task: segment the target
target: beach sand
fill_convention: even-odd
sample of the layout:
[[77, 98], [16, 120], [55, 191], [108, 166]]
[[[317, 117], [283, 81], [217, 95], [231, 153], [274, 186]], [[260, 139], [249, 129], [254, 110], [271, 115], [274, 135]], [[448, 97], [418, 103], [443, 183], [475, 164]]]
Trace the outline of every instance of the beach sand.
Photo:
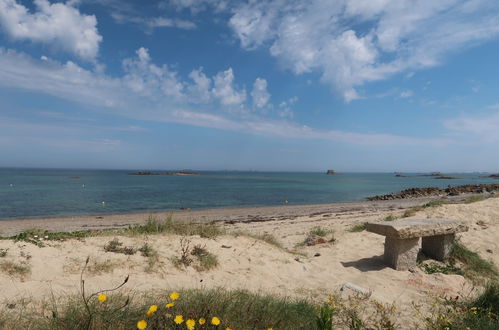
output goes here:
[[[191, 267], [176, 269], [169, 259], [180, 254], [180, 236], [163, 234], [125, 236], [113, 235], [48, 242], [44, 248], [29, 243], [0, 240], [0, 249], [9, 249], [1, 261], [25, 262], [31, 266], [31, 273], [25, 276], [0, 274], [0, 298], [4, 303], [26, 296], [35, 301], [52, 296], [56, 297], [78, 292], [80, 272], [88, 256], [92, 272], [85, 275], [89, 291], [113, 287], [130, 274], [130, 280], [122, 291], [135, 293], [161, 289], [200, 288], [238, 288], [293, 297], [306, 297], [318, 302], [326, 300], [329, 294], [337, 293], [344, 283], [351, 283], [372, 292], [372, 298], [387, 303], [395, 303], [403, 318], [409, 319], [415, 314], [410, 304], [429, 301], [431, 294], [440, 294], [465, 296], [472, 293], [472, 284], [461, 275], [426, 274], [418, 268], [412, 271], [397, 271], [385, 266], [381, 258], [384, 247], [384, 237], [373, 233], [347, 231], [353, 226], [364, 222], [381, 220], [390, 215], [400, 216], [408, 206], [425, 203], [425, 200], [404, 200], [400, 201], [349, 203], [327, 205], [232, 209], [178, 212], [173, 215], [175, 219], [185, 220], [218, 221], [229, 232], [241, 231], [253, 234], [273, 234], [282, 245], [283, 249], [248, 236], [221, 235], [213, 239], [189, 236], [190, 246], [201, 244], [218, 257], [219, 267], [208, 271], [198, 271]], [[435, 217], [451, 218], [466, 221], [470, 227], [470, 231], [457, 235], [468, 248], [477, 252], [484, 258], [499, 265], [499, 198], [491, 198], [483, 201], [467, 204], [448, 204], [424, 209], [413, 216], [418, 218]], [[12, 234], [31, 227], [61, 230], [116, 228], [144, 222], [148, 214], [134, 215], [107, 215], [100, 219], [89, 217], [58, 219], [9, 220], [0, 222], [0, 229], [3, 233]], [[132, 255], [105, 252], [103, 246], [115, 237], [126, 245], [139, 248], [146, 242], [159, 252], [159, 258], [152, 272], [147, 272], [148, 260], [139, 253]], [[318, 226], [335, 232], [327, 238], [334, 237], [334, 242], [296, 248], [305, 238], [310, 230]], [[303, 255], [290, 253], [294, 248]]]

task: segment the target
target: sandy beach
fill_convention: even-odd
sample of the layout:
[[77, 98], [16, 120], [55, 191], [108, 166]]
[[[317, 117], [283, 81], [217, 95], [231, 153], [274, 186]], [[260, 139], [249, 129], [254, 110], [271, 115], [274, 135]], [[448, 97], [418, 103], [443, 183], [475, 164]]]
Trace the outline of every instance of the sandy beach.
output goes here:
[[[192, 267], [180, 269], [174, 267], [169, 259], [180, 253], [181, 236], [168, 234], [148, 235], [122, 235], [111, 233], [103, 236], [45, 242], [44, 247], [20, 241], [0, 240], [0, 248], [8, 251], [2, 261], [20, 262], [30, 266], [30, 273], [21, 276], [0, 273], [0, 298], [4, 303], [28, 296], [34, 301], [78, 292], [80, 272], [87, 257], [93, 270], [86, 277], [90, 289], [107, 288], [121, 281], [125, 276], [130, 275], [129, 283], [123, 290], [127, 292], [147, 292], [156, 288], [174, 289], [183, 288], [239, 288], [294, 297], [307, 297], [316, 301], [324, 300], [348, 282], [372, 292], [372, 298], [385, 303], [395, 303], [402, 316], [410, 319], [413, 314], [412, 302], [427, 302], [430, 293], [465, 296], [471, 294], [473, 285], [461, 275], [427, 274], [418, 268], [411, 271], [397, 271], [384, 265], [382, 260], [384, 237], [373, 233], [349, 231], [354, 225], [370, 221], [378, 221], [390, 216], [398, 217], [409, 207], [426, 203], [425, 199], [300, 206], [291, 206], [174, 212], [173, 217], [181, 221], [216, 221], [228, 233], [214, 238], [187, 237], [191, 246], [201, 245], [218, 257], [219, 265], [213, 270], [199, 271]], [[461, 242], [484, 258], [499, 265], [499, 248], [497, 242], [499, 231], [499, 198], [491, 198], [474, 203], [455, 203], [425, 208], [410, 218], [442, 217], [465, 221], [470, 227], [469, 231], [458, 235]], [[0, 222], [0, 230], [7, 236], [32, 227], [59, 231], [90, 229], [119, 228], [144, 222], [150, 214], [128, 214], [70, 218], [10, 220]], [[152, 269], [147, 269], [147, 259], [139, 254], [128, 255], [104, 251], [104, 246], [115, 237], [125, 245], [138, 248], [146, 243], [157, 250], [159, 258]], [[313, 246], [299, 246], [310, 230], [317, 227], [329, 230], [328, 242]], [[278, 247], [250, 236], [271, 233], [283, 246]], [[233, 235], [234, 232], [243, 232], [251, 235]], [[167, 214], [154, 214], [159, 218]]]
[[[347, 214], [360, 216], [364, 214], [388, 211], [402, 210], [434, 200], [443, 198], [439, 196], [413, 198], [383, 201], [370, 201], [307, 205], [290, 205], [255, 207], [227, 208], [198, 210], [176, 210], [160, 212], [114, 214], [100, 214], [84, 216], [64, 217], [52, 217], [5, 219], [0, 219], [0, 235], [5, 237], [15, 235], [23, 231], [34, 228], [55, 231], [66, 231], [116, 229], [144, 223], [151, 215], [161, 219], [171, 215], [178, 221], [211, 222], [260, 222], [291, 219], [299, 217], [307, 217], [322, 214], [329, 214], [331, 218]], [[443, 199], [455, 202], [465, 200], [468, 196], [463, 194], [459, 196], [447, 196]]]

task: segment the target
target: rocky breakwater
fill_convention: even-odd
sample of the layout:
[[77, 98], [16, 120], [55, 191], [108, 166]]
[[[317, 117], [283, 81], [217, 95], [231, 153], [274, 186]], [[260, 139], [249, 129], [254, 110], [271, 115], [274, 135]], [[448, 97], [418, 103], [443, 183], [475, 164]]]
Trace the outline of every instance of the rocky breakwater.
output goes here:
[[431, 187], [421, 188], [413, 188], [407, 189], [397, 193], [393, 193], [385, 195], [378, 195], [367, 198], [371, 201], [382, 200], [387, 200], [404, 199], [421, 197], [440, 196], [456, 196], [461, 194], [470, 193], [494, 193], [499, 190], [499, 184], [478, 184], [476, 185], [464, 185], [452, 187], [444, 188]]

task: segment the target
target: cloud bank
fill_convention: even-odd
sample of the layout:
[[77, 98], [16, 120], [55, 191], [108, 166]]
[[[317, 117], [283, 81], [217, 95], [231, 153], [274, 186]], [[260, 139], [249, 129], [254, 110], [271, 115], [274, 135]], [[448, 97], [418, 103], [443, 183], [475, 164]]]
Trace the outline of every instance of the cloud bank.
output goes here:
[[167, 65], [155, 65], [147, 49], [139, 48], [136, 52], [136, 56], [123, 61], [124, 76], [120, 77], [111, 77], [99, 71], [89, 71], [70, 61], [64, 64], [47, 58], [37, 60], [25, 54], [0, 48], [0, 85], [53, 95], [89, 106], [95, 111], [118, 115], [140, 120], [162, 122], [170, 122], [271, 137], [306, 139], [317, 139], [365, 145], [412, 145], [441, 146], [449, 143], [447, 139], [433, 138], [416, 138], [386, 134], [349, 132], [338, 130], [319, 130], [303, 125], [278, 118], [288, 116], [292, 105], [298, 99], [292, 98], [281, 103], [274, 114], [276, 118], [263, 117], [253, 111], [251, 104], [269, 104], [270, 94], [265, 94], [266, 86], [262, 77], [255, 80], [252, 99], [248, 100], [246, 89], [236, 86], [234, 73], [231, 67], [210, 77], [206, 76], [201, 68], [193, 70], [189, 75], [189, 79], [183, 79]]
[[335, 92], [347, 102], [361, 97], [357, 88], [369, 82], [382, 80], [401, 72], [429, 67], [439, 64], [449, 54], [495, 38], [499, 35], [499, 2], [491, 0], [438, 0], [343, 0], [333, 1], [311, 0], [306, 2], [297, 0], [274, 0], [270, 1], [248, 1], [233, 7], [229, 24], [243, 48], [248, 50], [263, 48], [296, 74], [319, 73], [323, 82], [330, 84]]

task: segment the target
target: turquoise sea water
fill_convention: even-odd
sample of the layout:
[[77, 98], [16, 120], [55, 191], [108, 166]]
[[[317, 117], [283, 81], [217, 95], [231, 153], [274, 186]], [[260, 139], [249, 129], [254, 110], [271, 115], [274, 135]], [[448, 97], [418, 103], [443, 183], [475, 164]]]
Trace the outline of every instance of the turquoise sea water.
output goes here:
[[361, 201], [370, 196], [394, 192], [413, 187], [443, 187], [467, 184], [490, 183], [499, 183], [499, 180], [487, 178], [482, 174], [470, 174], [458, 173], [450, 174], [459, 178], [452, 180], [444, 180], [405, 174], [411, 177], [395, 177], [393, 173], [338, 173], [332, 176], [321, 173], [206, 172], [201, 172], [202, 176], [139, 176], [128, 175], [134, 171], [114, 170], [8, 169], [0, 169], [0, 219], [34, 217], [69, 216], [96, 214], [142, 212], [190, 208], [194, 209], [231, 207], [283, 205], [286, 199], [290, 205]]

